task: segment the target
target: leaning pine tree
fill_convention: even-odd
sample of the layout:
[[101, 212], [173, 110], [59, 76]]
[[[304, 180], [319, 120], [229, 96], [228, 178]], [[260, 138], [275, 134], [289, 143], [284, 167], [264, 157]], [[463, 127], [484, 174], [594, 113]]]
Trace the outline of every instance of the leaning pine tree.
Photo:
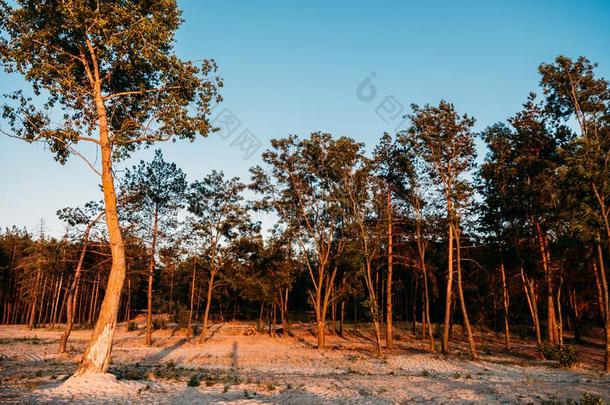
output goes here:
[[[101, 177], [106, 221], [112, 256], [112, 265], [104, 298], [93, 334], [75, 375], [91, 372], [105, 372], [108, 366], [126, 268], [125, 248], [119, 224], [113, 169], [114, 162], [126, 157], [139, 146], [177, 138], [194, 140], [197, 134], [207, 135], [212, 129], [208, 120], [211, 104], [219, 99], [218, 91], [222, 80], [208, 76], [217, 69], [213, 61], [205, 60], [197, 64], [180, 60], [173, 52], [174, 35], [181, 22], [180, 13], [174, 0], [143, 1], [129, 0], [107, 2], [79, 0], [0, 1], [0, 58], [6, 72], [19, 74], [32, 84], [34, 96], [30, 97], [20, 91], [6, 97], [3, 114], [10, 126], [9, 135], [31, 142], [41, 141], [47, 144], [58, 162], [64, 163], [72, 153], [80, 157]], [[81, 142], [92, 143], [100, 154], [101, 168], [94, 167], [77, 148]]]

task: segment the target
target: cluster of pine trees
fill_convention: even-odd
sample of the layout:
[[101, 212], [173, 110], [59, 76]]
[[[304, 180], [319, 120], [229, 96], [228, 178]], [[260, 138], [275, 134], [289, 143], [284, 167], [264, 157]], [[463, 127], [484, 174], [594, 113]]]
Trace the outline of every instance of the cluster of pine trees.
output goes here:
[[[309, 318], [316, 324], [319, 348], [324, 348], [326, 332], [341, 333], [347, 316], [371, 321], [377, 353], [392, 346], [394, 318], [422, 322], [421, 334], [436, 351], [435, 335], [440, 336], [440, 351], [448, 352], [453, 322], [463, 325], [472, 359], [478, 355], [472, 326], [503, 329], [509, 347], [511, 330], [562, 346], [566, 330], [579, 337], [603, 325], [606, 342], [606, 371], [610, 368], [610, 316], [607, 269], [610, 258], [610, 91], [608, 81], [597, 76], [590, 60], [561, 57], [540, 67], [542, 98], [530, 94], [521, 110], [508, 120], [476, 133], [474, 117], [459, 114], [450, 102], [411, 107], [409, 129], [384, 137], [372, 151], [350, 138], [321, 133], [273, 140], [247, 183], [215, 171], [190, 183], [180, 169], [157, 153], [151, 162], [142, 162], [117, 179], [114, 165], [139, 148], [178, 138], [191, 141], [216, 131], [208, 117], [223, 84], [213, 60], [183, 61], [173, 53], [174, 35], [182, 20], [175, 1], [71, 2], [0, 2], [0, 59], [6, 73], [22, 75], [33, 87], [31, 94], [18, 91], [4, 99], [5, 134], [30, 142], [44, 142], [60, 163], [76, 155], [99, 177], [104, 200], [58, 212], [69, 227], [65, 237], [56, 239], [11, 228], [0, 235], [2, 322], [35, 325], [67, 323], [60, 350], [64, 350], [73, 324], [96, 324], [76, 375], [107, 370], [118, 318], [128, 320], [141, 310], [147, 314], [147, 343], [152, 343], [153, 313], [169, 313], [186, 326], [189, 334], [201, 323], [200, 341], [205, 339], [209, 317], [270, 319], [271, 324]], [[475, 140], [480, 135], [489, 149], [482, 164], [477, 166]], [[79, 148], [84, 143], [99, 152], [99, 164], [89, 161]], [[266, 215], [269, 231], [261, 233], [260, 215]]]
[[[595, 77], [594, 66], [586, 59], [558, 58], [554, 63], [540, 65], [542, 100], [531, 94], [518, 114], [475, 134], [473, 117], [458, 114], [453, 105], [442, 100], [438, 105], [412, 106], [409, 128], [393, 136], [385, 134], [370, 154], [354, 139], [322, 133], [276, 139], [262, 156], [263, 166], [252, 167], [248, 184], [217, 171], [189, 183], [184, 173], [157, 150], [153, 159], [128, 169], [119, 181], [118, 204], [127, 260], [127, 281], [123, 287], [119, 318], [127, 321], [140, 312], [147, 314], [146, 343], [152, 344], [153, 313], [168, 313], [191, 334], [201, 325], [198, 340], [204, 342], [211, 315], [221, 319], [255, 319], [268, 321], [273, 335], [279, 322], [286, 331], [289, 319], [315, 321], [319, 348], [324, 348], [326, 333], [343, 333], [345, 318], [371, 321], [378, 353], [392, 346], [394, 318], [421, 324], [421, 334], [435, 351], [435, 336], [440, 336], [440, 350], [448, 351], [452, 323], [461, 323], [468, 339], [471, 357], [476, 358], [476, 343], [471, 324], [503, 332], [509, 348], [511, 330], [560, 346], [567, 330], [577, 339], [601, 326], [609, 330], [607, 267], [610, 231], [610, 91], [607, 81]], [[61, 240], [13, 228], [0, 236], [2, 322], [46, 326], [68, 323], [66, 339], [73, 324], [92, 325], [99, 311], [111, 263], [102, 203], [90, 202], [83, 206], [57, 211], [69, 230]], [[480, 135], [489, 149], [482, 164], [476, 165], [475, 139]], [[261, 214], [269, 231], [261, 232]]]

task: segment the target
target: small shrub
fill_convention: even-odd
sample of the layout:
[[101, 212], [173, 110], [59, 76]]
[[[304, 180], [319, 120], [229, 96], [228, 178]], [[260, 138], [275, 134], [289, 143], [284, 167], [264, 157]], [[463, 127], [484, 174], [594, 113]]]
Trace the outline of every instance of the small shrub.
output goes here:
[[562, 347], [558, 345], [546, 344], [542, 344], [538, 349], [544, 358], [548, 360], [556, 361], [563, 367], [570, 367], [578, 362], [578, 354], [575, 348], [567, 345]]
[[182, 370], [177, 368], [171, 367], [166, 367], [162, 368], [159, 368], [154, 371], [154, 376], [160, 379], [171, 380], [180, 380]]
[[160, 318], [154, 318], [152, 322], [153, 330], [167, 329], [167, 323], [164, 319]]
[[142, 380], [147, 378], [146, 372], [137, 365], [131, 366], [119, 367], [111, 371], [119, 380]]
[[430, 375], [430, 374], [428, 370], [424, 370], [421, 372], [421, 376], [424, 377], [429, 377]]
[[138, 328], [137, 323], [133, 321], [129, 321], [127, 325], [127, 331], [129, 332], [138, 330]]
[[564, 401], [559, 399], [554, 396], [548, 399], [543, 399], [539, 401], [540, 405], [603, 405], [607, 405], [604, 399], [600, 397], [590, 393], [584, 392], [581, 396], [580, 400], [576, 400], [568, 399]]
[[195, 374], [191, 376], [191, 377], [187, 382], [187, 386], [190, 387], [198, 387], [200, 384], [200, 376], [197, 374]]
[[580, 401], [577, 403], [580, 405], [606, 405], [606, 403], [604, 399], [603, 398], [589, 393], [586, 392], [582, 393]]

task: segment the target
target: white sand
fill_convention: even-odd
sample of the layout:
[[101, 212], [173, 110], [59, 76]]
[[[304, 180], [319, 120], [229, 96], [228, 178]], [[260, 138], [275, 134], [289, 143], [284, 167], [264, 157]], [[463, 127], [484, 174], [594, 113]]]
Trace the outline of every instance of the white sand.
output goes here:
[[[599, 373], [599, 364], [583, 364], [574, 370], [560, 369], [547, 362], [539, 364], [533, 355], [532, 342], [516, 341], [514, 353], [502, 353], [500, 339], [481, 337], [480, 347], [486, 347], [489, 354], [481, 354], [481, 360], [473, 363], [465, 358], [463, 342], [454, 342], [452, 356], [424, 353], [425, 343], [401, 330], [396, 350], [379, 359], [373, 357], [371, 343], [366, 336], [342, 338], [333, 335], [328, 338], [329, 349], [321, 353], [314, 348], [315, 338], [305, 325], [293, 327], [293, 337], [272, 338], [265, 334], [245, 335], [250, 326], [243, 324], [214, 325], [209, 341], [203, 344], [185, 343], [184, 337], [169, 330], [155, 332], [153, 347], [144, 347], [142, 331], [126, 332], [122, 326], [115, 339], [111, 372], [119, 374], [137, 370], [140, 380], [117, 379], [113, 374], [97, 375], [88, 374], [77, 378], [67, 378], [74, 370], [91, 331], [75, 331], [69, 344], [71, 351], [65, 355], [56, 355], [57, 343], [61, 331], [40, 329], [29, 332], [20, 326], [0, 326], [0, 403], [40, 402], [45, 403], [124, 403], [178, 404], [187, 403], [242, 404], [285, 403], [290, 404], [361, 404], [449, 402], [466, 403], [538, 403], [544, 399], [579, 399], [583, 391], [610, 399], [610, 378]], [[200, 374], [201, 384], [197, 387], [188, 387], [187, 382], [193, 374]], [[594, 352], [591, 358], [598, 358], [600, 353]]]

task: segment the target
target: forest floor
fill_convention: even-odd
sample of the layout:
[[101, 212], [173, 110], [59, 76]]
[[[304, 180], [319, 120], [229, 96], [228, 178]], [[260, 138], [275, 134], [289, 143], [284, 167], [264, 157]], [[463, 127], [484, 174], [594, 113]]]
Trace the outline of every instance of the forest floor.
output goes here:
[[[217, 323], [211, 327], [208, 340], [203, 344], [187, 343], [183, 334], [168, 329], [155, 331], [153, 347], [145, 347], [143, 330], [127, 332], [125, 323], [120, 325], [115, 340], [110, 374], [70, 379], [92, 330], [75, 330], [70, 338], [68, 354], [56, 354], [61, 329], [36, 329], [28, 332], [25, 326], [0, 326], [0, 403], [124, 403], [179, 404], [185, 403], [248, 404], [285, 403], [289, 404], [422, 403], [565, 403], [566, 399], [579, 400], [584, 392], [610, 400], [610, 376], [600, 373], [603, 357], [602, 341], [589, 341], [577, 347], [581, 362], [570, 370], [561, 369], [555, 363], [537, 360], [535, 341], [514, 339], [511, 351], [504, 351], [502, 336], [478, 334], [479, 361], [469, 361], [464, 340], [456, 332], [451, 345], [451, 355], [428, 354], [426, 342], [401, 328], [397, 329], [396, 348], [379, 359], [374, 356], [371, 337], [362, 324], [357, 331], [350, 324], [344, 339], [336, 335], [327, 336], [327, 351], [316, 351], [316, 339], [309, 324], [293, 325], [288, 336], [272, 338], [267, 333], [256, 333], [252, 324], [243, 323]], [[200, 386], [189, 386], [188, 381], [198, 381]]]

